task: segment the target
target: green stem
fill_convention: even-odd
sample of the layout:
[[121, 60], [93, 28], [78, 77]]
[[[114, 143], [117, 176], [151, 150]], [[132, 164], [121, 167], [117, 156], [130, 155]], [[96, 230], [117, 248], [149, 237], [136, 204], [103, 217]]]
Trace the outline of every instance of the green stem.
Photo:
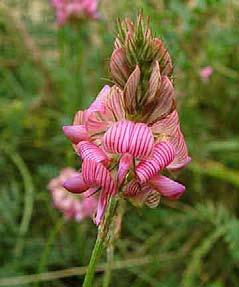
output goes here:
[[115, 245], [111, 244], [107, 247], [107, 263], [104, 275], [103, 283], [103, 287], [106, 287], [110, 286], [111, 275], [112, 271], [113, 262], [114, 250], [114, 246]]
[[94, 275], [97, 263], [103, 251], [105, 241], [107, 240], [108, 234], [114, 215], [118, 200], [116, 197], [115, 198], [111, 198], [108, 204], [104, 219], [100, 225], [98, 231], [98, 233], [94, 248], [93, 249], [92, 253], [83, 284], [83, 287], [91, 287], [93, 282]]

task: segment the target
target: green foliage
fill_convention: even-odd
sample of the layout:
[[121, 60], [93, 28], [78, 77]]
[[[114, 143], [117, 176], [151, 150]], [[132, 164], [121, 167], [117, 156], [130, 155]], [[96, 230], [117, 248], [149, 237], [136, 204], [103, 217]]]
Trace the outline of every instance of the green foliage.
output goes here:
[[[105, 83], [109, 83], [108, 62], [113, 46], [116, 17], [136, 16], [137, 11], [143, 9], [145, 15], [150, 16], [152, 30], [164, 40], [174, 63], [174, 80], [177, 93], [182, 127], [193, 159], [192, 164], [177, 176], [180, 181], [184, 182], [187, 187], [186, 195], [178, 202], [163, 201], [159, 208], [152, 210], [147, 208], [137, 209], [129, 205], [125, 214], [121, 236], [116, 245], [115, 262], [124, 261], [112, 275], [112, 286], [119, 287], [124, 286], [141, 287], [146, 286], [169, 287], [237, 287], [239, 270], [239, 193], [238, 121], [239, 111], [238, 93], [239, 43], [239, 1], [198, 1], [161, 0], [115, 1], [102, 0], [100, 6], [102, 20], [81, 22], [76, 26], [68, 26], [56, 30], [53, 14], [47, 0], [22, 1], [6, 0], [0, 2], [0, 164], [1, 176], [0, 199], [0, 251], [1, 273], [0, 286], [13, 286], [1, 283], [4, 278], [87, 265], [96, 234], [96, 226], [88, 221], [81, 223], [71, 222], [65, 223], [61, 215], [52, 205], [51, 199], [46, 187], [50, 179], [66, 166], [79, 167], [79, 159], [75, 156], [71, 146], [61, 132], [62, 125], [71, 123], [74, 112], [87, 106]], [[65, 274], [62, 270], [55, 279], [36, 283], [22, 284], [20, 279], [16, 279], [19, 286], [81, 286], [84, 272], [77, 276], [61, 277]], [[213, 66], [213, 73], [208, 81], [203, 81], [199, 74], [201, 67]], [[103, 273], [99, 272], [96, 277], [95, 286], [101, 286]]]

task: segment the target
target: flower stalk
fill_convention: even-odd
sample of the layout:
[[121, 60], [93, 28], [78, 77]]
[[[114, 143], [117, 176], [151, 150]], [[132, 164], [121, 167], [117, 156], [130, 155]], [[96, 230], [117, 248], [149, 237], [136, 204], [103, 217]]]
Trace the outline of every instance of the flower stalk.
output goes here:
[[109, 234], [109, 230], [113, 221], [115, 212], [118, 202], [118, 197], [112, 197], [109, 202], [106, 210], [104, 219], [100, 225], [99, 225], [97, 238], [94, 246], [90, 260], [83, 284], [83, 287], [91, 287], [93, 282], [96, 266], [104, 249], [105, 244], [107, 240]]

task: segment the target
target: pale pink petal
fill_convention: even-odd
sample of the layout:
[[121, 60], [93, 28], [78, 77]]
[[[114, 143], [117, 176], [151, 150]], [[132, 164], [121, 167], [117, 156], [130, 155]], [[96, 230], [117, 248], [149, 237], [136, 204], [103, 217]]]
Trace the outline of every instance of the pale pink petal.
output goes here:
[[68, 126], [63, 126], [63, 131], [66, 137], [71, 140], [74, 144], [76, 144], [83, 140], [89, 140], [89, 136], [84, 125], [70, 125]]
[[168, 141], [172, 144], [175, 150], [175, 157], [172, 163], [170, 163], [168, 167], [166, 168], [174, 170], [179, 169], [187, 165], [191, 160], [191, 159], [188, 155], [188, 151], [187, 146], [185, 142], [184, 137], [180, 129], [178, 113], [175, 111], [168, 116], [164, 119], [159, 121], [152, 126], [151, 128], [152, 132], [160, 137], [161, 136], [166, 137]]
[[152, 111], [147, 118], [147, 123], [153, 123], [157, 122], [160, 118], [167, 116], [171, 112], [174, 107], [175, 109], [175, 97], [174, 88], [171, 81], [170, 81], [168, 77], [164, 76], [162, 76], [160, 84], [160, 87], [155, 98], [155, 102], [152, 106]]
[[137, 65], [134, 71], [133, 71], [128, 79], [124, 89], [124, 96], [125, 106], [128, 113], [132, 114], [134, 113], [136, 109], [137, 93], [138, 86], [140, 79], [140, 74], [141, 74], [139, 66]]
[[134, 205], [138, 207], [141, 207], [143, 204], [147, 196], [147, 193], [143, 192], [141, 188], [141, 186], [139, 182], [135, 180], [131, 180], [133, 181], [129, 182], [124, 191], [124, 196], [129, 199], [132, 203]]
[[140, 123], [134, 123], [134, 128], [130, 137], [130, 142], [128, 150], [129, 153], [138, 158], [145, 158], [149, 157], [152, 153], [153, 152], [154, 138], [152, 133], [150, 129], [146, 124]]
[[127, 153], [125, 154], [123, 154], [120, 160], [119, 165], [117, 177], [118, 182], [119, 186], [122, 184], [125, 179], [126, 176], [129, 171], [129, 170], [133, 165], [133, 156]]
[[177, 199], [183, 194], [185, 190], [185, 186], [166, 177], [161, 175], [156, 175], [156, 176], [150, 179], [150, 185], [154, 188], [160, 192], [160, 194], [168, 198], [173, 200]]
[[152, 103], [152, 102], [155, 98], [155, 96], [157, 92], [159, 89], [161, 80], [160, 67], [158, 62], [157, 60], [154, 64], [150, 77], [148, 86], [147, 95], [147, 103]]
[[166, 117], [165, 118], [160, 120], [154, 124], [153, 124], [151, 128], [153, 133], [155, 134], [162, 135], [172, 135], [170, 134], [176, 130], [179, 124], [179, 119], [177, 111], [175, 110]]
[[180, 130], [180, 128], [178, 128], [171, 136], [169, 140], [174, 147], [175, 151], [175, 157], [173, 161], [167, 166], [167, 169], [173, 170], [177, 170], [182, 168], [186, 166], [191, 160], [191, 159], [188, 155], [188, 151], [187, 146], [182, 133]]
[[154, 152], [152, 158], [152, 159], [147, 160], [143, 160], [137, 165], [136, 169], [136, 173], [139, 179], [140, 183], [144, 183], [147, 182], [147, 181], [161, 170], [167, 166], [174, 158], [175, 153], [174, 150], [173, 146], [168, 142], [159, 142], [161, 143], [157, 143], [154, 147]]
[[106, 104], [110, 111], [111, 111], [114, 118], [114, 121], [119, 121], [125, 119], [125, 113], [124, 104], [123, 93], [117, 86], [113, 86], [111, 89], [110, 94], [109, 92]]
[[98, 163], [100, 162], [106, 165], [109, 163], [109, 159], [107, 155], [105, 154], [103, 150], [93, 143], [91, 142], [86, 141], [82, 141], [77, 144], [76, 148], [78, 152], [83, 160], [88, 159], [90, 159]]
[[86, 184], [82, 176], [82, 174], [79, 174], [79, 175], [71, 177], [66, 180], [63, 185], [64, 188], [73, 193], [81, 193], [87, 190], [89, 186]]
[[130, 73], [125, 55], [123, 49], [124, 48], [118, 48], [113, 51], [110, 62], [110, 71], [113, 77], [113, 78], [116, 82], [118, 84], [123, 87], [125, 84], [130, 74]]
[[74, 117], [73, 124], [74, 125], [83, 125], [85, 123], [84, 118], [84, 111], [81, 110], [77, 112]]
[[108, 129], [103, 138], [103, 145], [105, 149], [109, 152], [114, 153], [118, 153], [123, 154], [128, 152], [131, 138], [133, 129], [134, 129], [134, 123], [130, 121], [119, 121], [110, 128]]
[[140, 194], [141, 188], [140, 184], [137, 180], [133, 180], [129, 182], [126, 186], [124, 190], [124, 196], [129, 197], [133, 197], [137, 195], [139, 192]]

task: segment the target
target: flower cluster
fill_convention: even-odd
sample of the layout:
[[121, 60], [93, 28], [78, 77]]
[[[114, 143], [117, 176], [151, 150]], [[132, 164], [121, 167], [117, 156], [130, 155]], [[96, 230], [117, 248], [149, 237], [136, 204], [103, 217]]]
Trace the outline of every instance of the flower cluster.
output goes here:
[[117, 195], [127, 198], [134, 204], [138, 206], [145, 204], [151, 207], [156, 207], [159, 203], [160, 197], [164, 196], [172, 200], [180, 197], [186, 188], [182, 185], [161, 174], [163, 170], [173, 171], [180, 169], [189, 163], [190, 159], [180, 126], [178, 114], [176, 110], [174, 89], [171, 76], [173, 68], [170, 57], [161, 40], [152, 37], [150, 30], [139, 15], [136, 25], [127, 20], [119, 24], [119, 34], [115, 42], [115, 46], [110, 63], [110, 69], [112, 78], [115, 83], [112, 87], [105, 86], [88, 109], [84, 111], [78, 111], [71, 126], [65, 126], [63, 130], [65, 134], [71, 141], [76, 152], [82, 159], [82, 168], [78, 176], [68, 179], [64, 184], [65, 188], [74, 193], [81, 193], [91, 190], [100, 192], [95, 222], [99, 225], [110, 197]]
[[56, 12], [57, 22], [60, 26], [71, 20], [78, 19], [86, 18], [97, 19], [99, 15], [98, 14], [98, 9], [97, 11], [98, 4], [98, 0], [51, 0], [51, 4], [53, 8], [54, 8]]
[[79, 222], [88, 217], [92, 217], [96, 209], [97, 204], [97, 200], [95, 196], [91, 196], [91, 194], [84, 193], [84, 194], [76, 196], [70, 193], [62, 186], [68, 178], [73, 178], [79, 174], [74, 169], [70, 168], [66, 168], [61, 171], [59, 176], [54, 178], [49, 182], [48, 187], [51, 193], [54, 205], [58, 209], [62, 212], [67, 219], [73, 218]]

